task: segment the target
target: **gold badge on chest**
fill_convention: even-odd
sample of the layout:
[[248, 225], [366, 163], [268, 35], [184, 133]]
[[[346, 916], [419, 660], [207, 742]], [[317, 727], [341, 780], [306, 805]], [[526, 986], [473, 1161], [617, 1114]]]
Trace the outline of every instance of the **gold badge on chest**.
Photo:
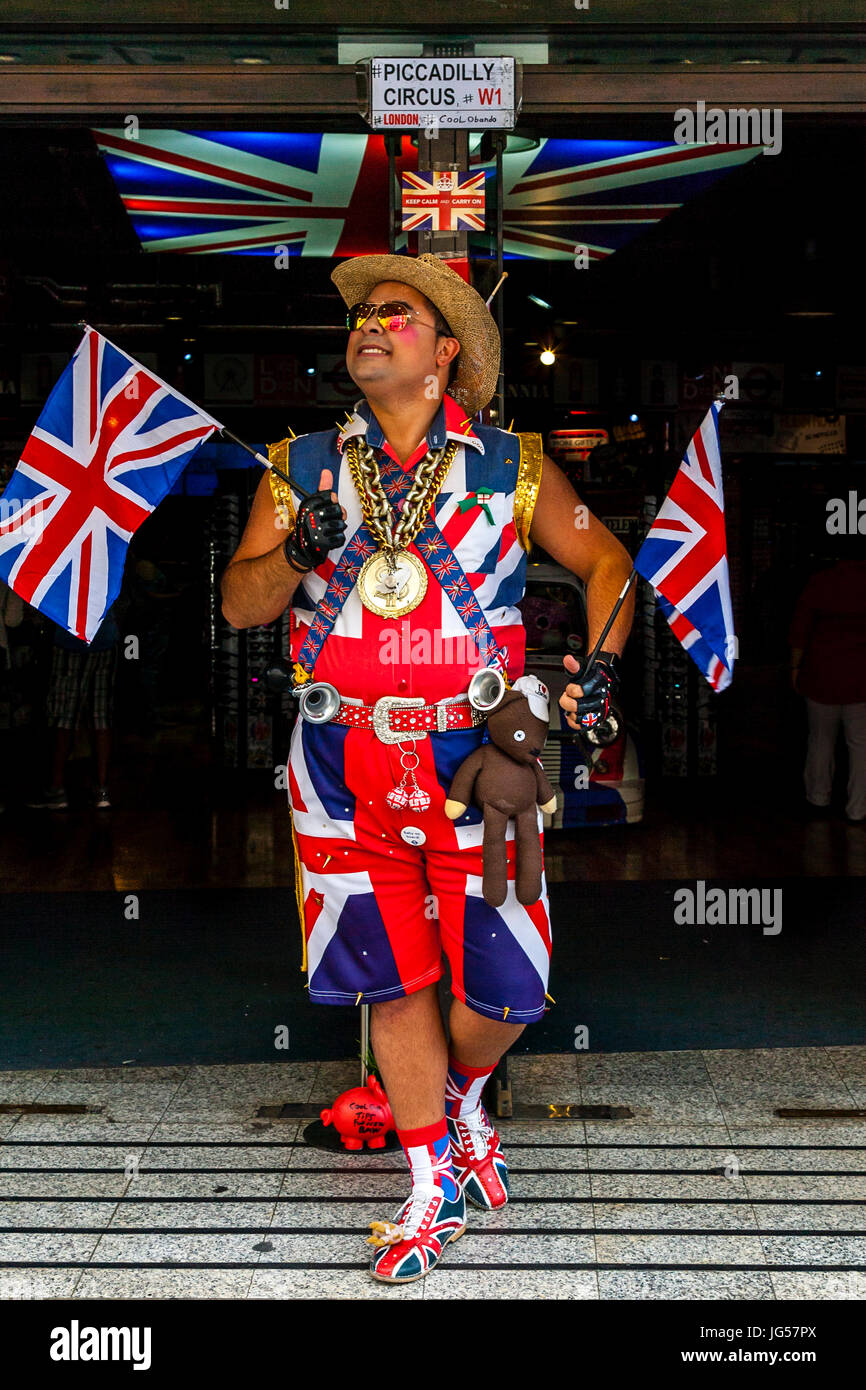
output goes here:
[[421, 561], [409, 551], [401, 550], [390, 556], [387, 552], [378, 551], [367, 559], [362, 567], [357, 581], [358, 591], [363, 605], [378, 616], [386, 618], [403, 616], [414, 610], [424, 598], [427, 587], [427, 574]]
[[356, 583], [363, 607], [383, 618], [400, 617], [414, 610], [424, 598], [427, 587], [427, 573], [421, 559], [407, 549], [425, 523], [431, 505], [449, 471], [459, 445], [453, 439], [442, 450], [429, 450], [418, 466], [396, 524], [381, 481], [379, 467], [373, 450], [361, 436], [354, 436], [347, 442], [345, 452], [350, 472], [360, 500], [364, 519], [379, 548], [362, 566]]

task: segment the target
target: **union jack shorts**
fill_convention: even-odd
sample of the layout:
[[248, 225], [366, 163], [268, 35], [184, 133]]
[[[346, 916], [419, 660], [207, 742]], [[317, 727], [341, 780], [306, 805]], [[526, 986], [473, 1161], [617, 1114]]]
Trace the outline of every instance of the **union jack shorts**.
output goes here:
[[[415, 993], [441, 978], [443, 949], [450, 964], [453, 994], [471, 1009], [490, 1018], [526, 1025], [544, 1014], [551, 945], [549, 910], [544, 875], [540, 900], [524, 907], [515, 898], [513, 822], [508, 823], [508, 895], [502, 907], [492, 909], [482, 898], [482, 814], [474, 805], [454, 823], [443, 813], [447, 791], [459, 765], [482, 741], [484, 729], [453, 730], [397, 745], [383, 743], [373, 731], [298, 719], [293, 731], [289, 757], [289, 796], [297, 849], [311, 1000], [328, 1004], [378, 1003]], [[419, 760], [414, 772], [419, 787], [431, 796], [426, 811], [392, 810], [384, 798], [405, 774], [400, 754], [414, 748]]]

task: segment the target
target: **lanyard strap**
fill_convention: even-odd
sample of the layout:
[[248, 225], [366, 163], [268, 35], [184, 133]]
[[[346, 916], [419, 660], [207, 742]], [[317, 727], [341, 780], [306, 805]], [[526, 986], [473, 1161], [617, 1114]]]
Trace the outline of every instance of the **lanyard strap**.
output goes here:
[[[509, 650], [499, 647], [462, 567], [435, 522], [429, 519], [417, 533], [414, 544], [454, 606], [480, 652], [487, 653], [485, 665], [498, 667], [505, 676]], [[377, 550], [377, 544], [366, 523], [362, 522], [350, 540], [332, 574], [296, 660], [308, 678], [312, 676], [315, 662], [345, 603], [365, 560]], [[380, 464], [380, 475], [385, 492], [395, 513], [408, 493], [412, 480], [395, 461], [386, 456]]]
[[[452, 549], [431, 517], [418, 532], [414, 543], [455, 608], [462, 621], [475, 640], [477, 649], [487, 654], [485, 665], [498, 666], [502, 673], [506, 673], [508, 650], [499, 647], [467, 577]], [[383, 484], [392, 506], [396, 508], [408, 489], [406, 475], [396, 462], [388, 458], [380, 470]]]
[[329, 580], [325, 594], [316, 606], [316, 613], [308, 628], [307, 634], [296, 659], [296, 665], [301, 667], [307, 678], [312, 677], [315, 662], [337, 619], [341, 610], [354, 586], [363, 563], [377, 550], [377, 544], [366, 523], [362, 522], [346, 546]]

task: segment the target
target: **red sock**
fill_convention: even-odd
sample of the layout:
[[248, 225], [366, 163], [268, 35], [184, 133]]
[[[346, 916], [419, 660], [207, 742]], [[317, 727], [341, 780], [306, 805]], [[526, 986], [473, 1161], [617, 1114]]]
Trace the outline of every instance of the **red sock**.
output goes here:
[[404, 1150], [411, 1172], [413, 1187], [440, 1187], [448, 1201], [457, 1200], [458, 1190], [452, 1163], [450, 1142], [445, 1117], [433, 1124], [409, 1130], [397, 1130], [398, 1138]]
[[496, 1063], [489, 1067], [470, 1067], [453, 1056], [449, 1056], [449, 1062], [446, 1083], [446, 1116], [453, 1118], [462, 1117], [476, 1111], [481, 1104], [481, 1094], [484, 1086], [495, 1069]]

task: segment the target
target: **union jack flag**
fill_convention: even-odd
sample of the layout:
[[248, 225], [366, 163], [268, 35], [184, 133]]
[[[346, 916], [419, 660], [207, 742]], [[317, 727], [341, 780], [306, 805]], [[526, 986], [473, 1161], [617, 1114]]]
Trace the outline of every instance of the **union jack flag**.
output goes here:
[[0, 517], [0, 575], [19, 596], [80, 639], [90, 642], [120, 590], [127, 546], [132, 535], [172, 487], [202, 442], [221, 425], [88, 326], [78, 349], [53, 388], [3, 496]]
[[762, 146], [697, 143], [686, 145], [634, 141], [547, 139], [538, 148], [506, 153], [503, 158], [504, 251], [508, 255], [575, 261], [576, 245], [585, 247], [589, 262], [607, 258], [636, 235], [655, 224], [696, 195], [705, 192], [723, 173], [762, 154]]
[[730, 684], [736, 652], [727, 560], [718, 416], [723, 402], [714, 402], [690, 443], [670, 489], [634, 561], [634, 567], [655, 589], [659, 605], [674, 633], [714, 689], [719, 692]]
[[428, 558], [434, 557], [445, 548], [446, 543], [442, 537], [432, 539], [424, 545], [423, 550], [424, 555]]
[[402, 227], [404, 231], [432, 230], [437, 231], [483, 231], [485, 224], [485, 171], [470, 173], [449, 171], [407, 171], [402, 174]]
[[[388, 164], [384, 136], [357, 134], [290, 134], [279, 132], [142, 131], [134, 141], [121, 128], [96, 130], [95, 136], [144, 250], [200, 254], [219, 253], [274, 256], [275, 247], [285, 247], [290, 256], [344, 257], [387, 248]], [[396, 164], [398, 175], [405, 164], [416, 163], [416, 152], [406, 141]], [[397, 250], [406, 248], [405, 236], [396, 242]]]
[[429, 561], [431, 568], [440, 581], [444, 581], [446, 577], [454, 573], [456, 568], [456, 561], [452, 554], [448, 554], [440, 557], [432, 556]]
[[[388, 161], [382, 134], [309, 134], [277, 132], [142, 131], [134, 141], [120, 128], [93, 132], [144, 250], [274, 256], [275, 247], [285, 247], [289, 255], [344, 257], [388, 249]], [[590, 262], [605, 258], [697, 194], [705, 192], [721, 175], [761, 154], [761, 146], [545, 138], [529, 148], [503, 154], [504, 254], [574, 261], [576, 244], [586, 247]], [[419, 152], [404, 135], [395, 162], [396, 175], [422, 182], [431, 175], [415, 173]], [[489, 254], [489, 234], [470, 227], [470, 240], [482, 254]], [[485, 170], [476, 151], [463, 178], [482, 181]], [[395, 249], [415, 251], [416, 235], [401, 231]]]

